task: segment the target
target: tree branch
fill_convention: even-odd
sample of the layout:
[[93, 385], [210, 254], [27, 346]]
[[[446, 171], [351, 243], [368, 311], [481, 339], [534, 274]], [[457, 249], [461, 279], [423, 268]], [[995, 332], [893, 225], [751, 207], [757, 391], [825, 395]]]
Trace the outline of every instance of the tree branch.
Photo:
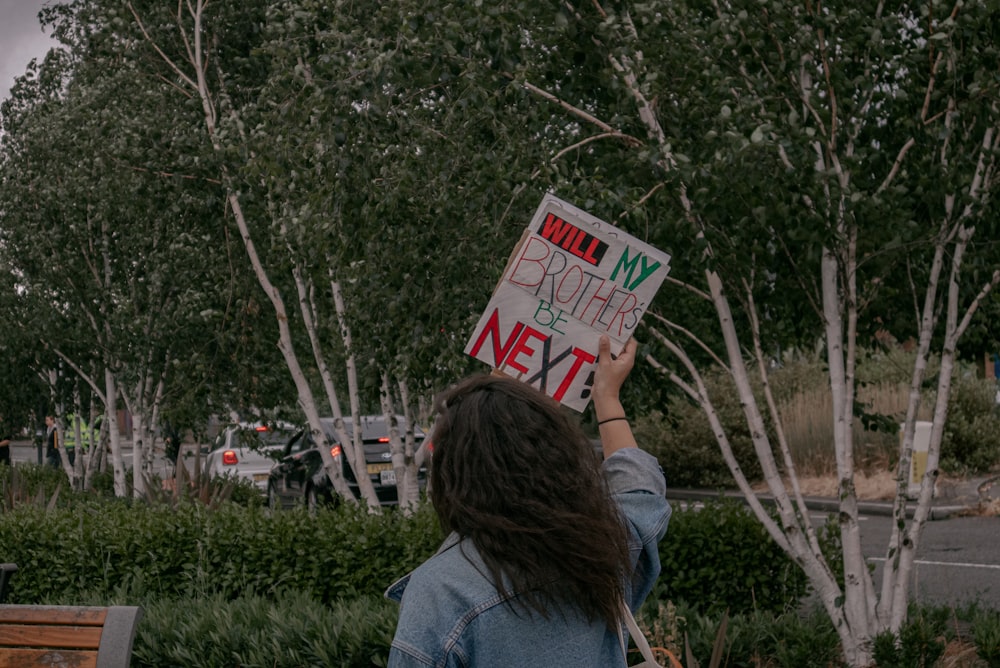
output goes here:
[[898, 153], [893, 165], [885, 179], [875, 193], [880, 194], [887, 188], [898, 173], [905, 157], [908, 152], [915, 144], [915, 139], [911, 136], [902, 147]]
[[182, 71], [166, 53], [153, 41], [139, 15], [133, 7], [131, 2], [127, 2], [126, 5], [134, 17], [146, 41], [152, 46], [165, 62], [181, 79], [195, 90], [198, 88], [194, 80]]

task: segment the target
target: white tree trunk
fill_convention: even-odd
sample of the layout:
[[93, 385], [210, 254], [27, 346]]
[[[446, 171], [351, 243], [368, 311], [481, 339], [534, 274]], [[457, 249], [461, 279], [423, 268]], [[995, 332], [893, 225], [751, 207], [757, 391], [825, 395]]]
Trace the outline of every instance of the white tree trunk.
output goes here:
[[403, 450], [405, 465], [404, 474], [404, 489], [400, 491], [400, 502], [403, 507], [404, 513], [408, 514], [415, 510], [420, 500], [420, 493], [418, 475], [419, 463], [418, 465], [415, 435], [415, 428], [418, 421], [411, 408], [410, 397], [407, 384], [403, 379], [398, 382], [400, 402], [403, 407], [403, 413], [406, 420], [406, 431], [404, 435]]
[[398, 502], [404, 514], [412, 514], [419, 500], [419, 490], [414, 459], [414, 424], [407, 408], [407, 398], [405, 383], [398, 384], [402, 392], [401, 402], [404, 407], [405, 432], [401, 434], [392, 398], [389, 374], [383, 371], [380, 389], [380, 401], [383, 414], [387, 425], [393, 468], [395, 474]]
[[[278, 345], [296, 387], [298, 400], [314, 438], [319, 445], [324, 467], [338, 491], [347, 501], [356, 502], [347, 485], [339, 485], [337, 464], [330, 453], [330, 444], [321, 425], [317, 402], [296, 354], [289, 324], [289, 315], [282, 297], [270, 278], [256, 250], [241, 204], [238, 192], [228, 185], [230, 175], [223, 167], [223, 182], [227, 184], [227, 198], [255, 275], [273, 307], [279, 330]], [[150, 37], [140, 17], [131, 4], [127, 4], [145, 38], [184, 85], [197, 95], [202, 107], [205, 127], [214, 150], [220, 153], [224, 152], [217, 130], [218, 114], [218, 98], [208, 85], [204, 41], [203, 18], [207, 0], [194, 0], [185, 6], [191, 20], [190, 31], [183, 23], [178, 13], [177, 26], [189, 47], [187, 51], [191, 75], [171, 59]], [[362, 460], [361, 472], [365, 471], [362, 452], [359, 457], [360, 435], [355, 433], [355, 449], [346, 439], [341, 438], [345, 456], [351, 457], [351, 464], [357, 472], [358, 459]], [[373, 510], [379, 508], [370, 480], [366, 481], [364, 475], [357, 475], [359, 486], [367, 503]], [[342, 419], [335, 416], [335, 424], [339, 435], [344, 435]]]
[[[292, 272], [296, 283], [303, 322], [311, 344], [313, 355], [335, 424], [342, 450], [342, 457], [350, 457], [354, 451], [354, 445], [344, 429], [340, 406], [332, 376], [323, 354], [315, 323], [316, 305], [302, 275], [301, 267], [295, 266]], [[331, 458], [329, 464], [324, 460], [325, 470], [336, 492], [344, 498], [353, 499], [353, 495], [344, 477], [342, 468]], [[324, 444], [323, 448], [329, 451], [329, 444]], [[327, 438], [323, 435], [324, 443]], [[363, 496], [366, 490], [362, 490]], [[371, 492], [374, 497], [373, 488]]]
[[[352, 335], [346, 319], [346, 310], [339, 282], [331, 281], [331, 289], [344, 347], [347, 353], [346, 367], [350, 407], [353, 425], [353, 447], [350, 452], [351, 457], [350, 462], [364, 499], [368, 502], [370, 511], [378, 511], [381, 507], [370, 479], [367, 474], [367, 467], [364, 455], [360, 425], [360, 403], [356, 362], [353, 350]], [[336, 423], [338, 430], [343, 433], [343, 422], [338, 418]]]
[[118, 395], [116, 379], [110, 369], [105, 369], [105, 420], [108, 426], [109, 442], [114, 481], [114, 489], [116, 497], [125, 497], [127, 493], [127, 487], [124, 462], [122, 457], [120, 433], [118, 427], [116, 402]]

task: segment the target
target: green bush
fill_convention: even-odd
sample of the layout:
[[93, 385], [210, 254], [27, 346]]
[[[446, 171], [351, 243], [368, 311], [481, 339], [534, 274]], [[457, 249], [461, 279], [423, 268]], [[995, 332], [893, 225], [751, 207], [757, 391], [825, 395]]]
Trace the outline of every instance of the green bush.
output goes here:
[[320, 602], [381, 594], [385, 587], [433, 553], [442, 537], [430, 505], [425, 505], [410, 519], [392, 508], [373, 516], [360, 507], [346, 504], [311, 514], [303, 510], [273, 512], [259, 506], [243, 507], [229, 502], [214, 508], [190, 502], [174, 506], [82, 497], [71, 508], [24, 505], [0, 514], [0, 545], [4, 546], [4, 560], [17, 563], [21, 569], [11, 583], [9, 598], [14, 603], [41, 603], [59, 596], [72, 598], [90, 594], [108, 595], [122, 586], [165, 598], [219, 595], [233, 600], [242, 594], [268, 595], [285, 588], [303, 592]]
[[1000, 611], [980, 610], [975, 613], [972, 622], [972, 635], [979, 658], [986, 662], [988, 668], [1000, 668]]
[[[706, 416], [700, 407], [685, 399], [675, 398], [670, 401], [666, 415], [656, 412], [637, 419], [634, 425], [636, 438], [645, 450], [657, 457], [671, 486], [705, 488], [732, 488], [734, 484], [732, 475], [721, 453], [720, 448]], [[761, 468], [755, 453], [746, 422], [734, 391], [730, 390], [712, 396], [737, 461], [748, 479], [755, 480], [761, 477]]]
[[398, 617], [398, 606], [380, 597], [366, 597], [323, 605], [301, 593], [282, 592], [273, 597], [247, 596], [231, 600], [219, 595], [199, 599], [157, 600], [142, 603], [145, 613], [136, 634], [132, 665], [144, 668], [228, 668], [234, 666], [280, 668], [330, 667], [359, 668], [387, 665], [388, 653]]
[[948, 415], [941, 447], [941, 468], [950, 472], [963, 474], [987, 472], [1000, 461], [1000, 442], [995, 438], [1000, 429], [1000, 411], [995, 402], [997, 387], [995, 381], [961, 376], [954, 382], [949, 402]]
[[[727, 616], [721, 665], [730, 668], [834, 668], [844, 665], [838, 636], [829, 618], [823, 610], [817, 607], [805, 613], [795, 610], [779, 613], [757, 610]], [[684, 663], [690, 666], [709, 666], [715, 644], [722, 624], [724, 613], [702, 613], [683, 602], [676, 606], [676, 632], [681, 640], [678, 659], [684, 660], [689, 653], [696, 663]], [[644, 607], [640, 620], [646, 623], [647, 628], [664, 628], [663, 620], [650, 613], [651, 609]], [[659, 643], [661, 639], [651, 634], [650, 643]]]
[[829, 668], [842, 665], [842, 655], [839, 637], [828, 615], [821, 609], [816, 608], [806, 618], [792, 611], [776, 617], [770, 627], [775, 665], [784, 668]]
[[911, 605], [907, 620], [900, 630], [898, 635], [888, 631], [879, 634], [875, 637], [873, 645], [873, 657], [880, 668], [931, 668], [944, 653], [945, 646], [944, 637], [948, 612], [946, 608], [920, 608]]
[[[657, 456], [671, 485], [679, 487], [733, 488], [732, 475], [721, 454], [717, 439], [702, 409], [685, 396], [673, 396], [662, 412], [653, 412], [636, 420], [634, 426], [636, 436], [645, 449]], [[997, 386], [994, 380], [977, 379], [973, 373], [962, 367], [956, 373], [949, 402], [949, 412], [942, 444], [941, 467], [945, 471], [962, 474], [987, 472], [1000, 463], [1000, 443], [994, 436], [1000, 429], [1000, 411], [995, 402]], [[711, 372], [705, 376], [706, 386], [738, 463], [747, 479], [753, 481], [760, 478], [761, 472], [741, 405], [728, 374]], [[894, 410], [859, 403], [857, 407], [856, 459], [860, 462], [872, 461], [881, 466], [888, 452], [890, 462], [896, 455], [898, 440], [895, 430], [905, 411], [905, 404]], [[782, 366], [771, 373], [770, 384], [775, 399], [780, 405], [804, 394], [806, 398], [827, 387], [828, 378], [822, 358], [815, 354], [798, 354], [793, 352], [785, 355]], [[886, 351], [859, 351], [857, 374], [859, 386], [875, 385], [893, 387], [909, 384], [914, 362], [913, 354], [897, 349]], [[800, 425], [786, 415], [785, 432], [797, 461], [814, 457], [817, 441], [824, 443], [833, 436], [829, 416], [812, 409], [806, 424]], [[928, 363], [924, 406], [933, 406], [938, 361], [933, 357]], [[806, 433], [795, 432], [795, 426]]]
[[663, 570], [652, 595], [653, 600], [684, 602], [698, 612], [715, 614], [727, 609], [734, 615], [754, 610], [780, 612], [795, 604], [805, 594], [807, 587], [805, 575], [772, 540], [762, 525], [743, 503], [733, 500], [721, 499], [708, 502], [704, 509], [674, 512], [666, 536], [658, 547]]
[[[96, 498], [115, 499], [113, 473], [109, 471], [91, 473], [91, 488], [83, 491], [72, 490], [64, 470], [22, 462], [13, 467], [3, 467], [0, 471], [0, 511], [25, 503], [44, 504], [54, 499], [54, 503], [61, 507], [73, 507], [80, 502]], [[244, 506], [263, 506], [267, 499], [251, 481], [229, 475], [203, 479], [197, 487], [193, 485], [184, 488], [180, 495], [187, 500], [199, 500], [210, 503], [225, 500]], [[148, 481], [145, 501], [174, 503], [174, 494], [161, 488], [161, 480], [154, 478]], [[127, 499], [133, 499], [133, 471], [129, 469], [125, 477]]]
[[19, 463], [15, 466], [0, 466], [0, 512], [18, 505], [28, 503], [38, 505], [46, 505], [54, 496], [58, 502], [60, 498], [64, 499], [73, 495], [69, 487], [69, 482], [64, 470], [32, 464]]

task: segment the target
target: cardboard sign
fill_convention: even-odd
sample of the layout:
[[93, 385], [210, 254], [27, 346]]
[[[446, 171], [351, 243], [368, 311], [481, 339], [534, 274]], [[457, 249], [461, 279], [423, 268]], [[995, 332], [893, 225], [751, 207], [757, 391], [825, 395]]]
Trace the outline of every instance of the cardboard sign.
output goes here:
[[588, 405], [598, 353], [599, 336], [606, 333], [612, 341], [612, 353], [617, 354], [631, 337], [668, 272], [670, 256], [550, 194], [545, 196], [510, 259], [503, 275], [465, 350], [466, 354], [530, 384], [579, 412]]

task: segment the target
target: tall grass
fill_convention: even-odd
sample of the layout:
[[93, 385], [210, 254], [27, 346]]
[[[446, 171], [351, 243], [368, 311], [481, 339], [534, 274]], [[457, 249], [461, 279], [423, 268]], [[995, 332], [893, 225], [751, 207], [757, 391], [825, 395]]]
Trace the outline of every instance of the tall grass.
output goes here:
[[[824, 363], [818, 353], [793, 353], [785, 356], [783, 367], [775, 371], [772, 378], [785, 433], [797, 470], [808, 475], [828, 475], [836, 470], [834, 446], [832, 399]], [[897, 347], [889, 351], [869, 351], [861, 355], [857, 367], [857, 400], [866, 413], [883, 416], [894, 426], [890, 429], [866, 430], [860, 418], [853, 421], [854, 460], [858, 469], [866, 473], [893, 466], [898, 458], [899, 435], [897, 426], [904, 419], [909, 397], [909, 382], [915, 356]], [[928, 394], [922, 398], [918, 420], [930, 420], [932, 408], [932, 397]], [[936, 360], [930, 360], [927, 372], [928, 378], [937, 372]]]
[[[797, 470], [809, 475], [826, 475], [836, 470], [834, 447], [832, 399], [828, 386], [804, 389], [783, 401], [779, 407], [786, 436]], [[866, 472], [893, 465], [898, 452], [899, 438], [898, 431], [866, 431], [860, 420], [856, 419], [853, 424], [854, 455], [856, 466]], [[868, 412], [886, 416], [898, 423], [904, 418], [910, 389], [905, 384], [883, 383], [864, 387], [859, 392], [859, 400]], [[918, 419], [930, 420], [930, 407], [923, 401]]]

